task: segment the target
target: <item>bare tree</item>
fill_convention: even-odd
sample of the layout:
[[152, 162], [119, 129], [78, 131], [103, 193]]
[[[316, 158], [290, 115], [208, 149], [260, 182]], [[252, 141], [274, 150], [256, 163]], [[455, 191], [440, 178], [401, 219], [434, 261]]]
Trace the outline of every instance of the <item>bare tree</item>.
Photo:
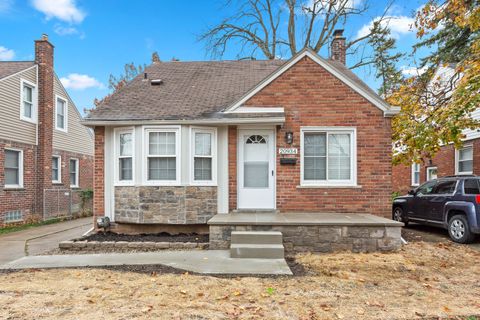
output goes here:
[[[274, 59], [285, 54], [293, 55], [307, 46], [318, 53], [327, 44], [333, 32], [351, 16], [363, 14], [368, 10], [368, 1], [342, 0], [242, 0], [236, 10], [237, 14], [225, 19], [217, 25], [210, 28], [198, 38], [206, 42], [207, 50], [215, 57], [221, 57], [231, 43], [240, 44], [240, 58], [254, 58], [259, 50], [268, 59]], [[376, 30], [372, 29], [369, 33], [347, 43], [347, 49], [352, 55], [358, 51], [358, 45], [366, 42]], [[362, 55], [361, 62], [354, 64], [358, 67], [374, 62]], [[226, 6], [235, 6], [238, 2], [231, 0], [227, 0]], [[386, 19], [385, 14], [375, 21]]]

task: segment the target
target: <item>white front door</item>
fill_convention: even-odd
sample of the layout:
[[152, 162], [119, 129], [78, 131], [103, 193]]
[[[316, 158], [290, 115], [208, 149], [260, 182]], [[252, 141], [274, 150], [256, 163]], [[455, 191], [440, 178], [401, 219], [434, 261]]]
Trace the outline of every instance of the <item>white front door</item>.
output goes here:
[[256, 129], [250, 129], [246, 130], [239, 130], [238, 135], [238, 209], [275, 209], [275, 134], [274, 130]]

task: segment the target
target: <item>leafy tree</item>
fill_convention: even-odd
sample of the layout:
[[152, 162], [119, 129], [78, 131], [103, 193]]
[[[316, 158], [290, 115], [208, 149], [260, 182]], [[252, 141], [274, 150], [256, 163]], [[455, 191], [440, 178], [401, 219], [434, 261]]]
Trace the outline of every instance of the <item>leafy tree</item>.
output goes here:
[[404, 55], [403, 53], [396, 52], [396, 40], [391, 37], [391, 33], [388, 25], [384, 25], [379, 21], [374, 21], [372, 29], [372, 34], [368, 41], [368, 42], [373, 49], [373, 62], [376, 72], [376, 79], [380, 78], [382, 82], [378, 91], [380, 95], [387, 96], [397, 89], [403, 80], [402, 72], [397, 69], [396, 64]]
[[[414, 76], [388, 97], [388, 102], [401, 108], [401, 113], [394, 118], [392, 123], [394, 146], [394, 163], [402, 163], [420, 162], [425, 159], [432, 158], [440, 149], [442, 145], [452, 143], [457, 147], [461, 147], [464, 136], [461, 132], [465, 129], [476, 129], [480, 127], [480, 122], [471, 118], [471, 114], [480, 104], [480, 11], [479, 0], [452, 0], [441, 2], [430, 0], [418, 14], [416, 19], [417, 35], [420, 40], [418, 47], [426, 45], [438, 47], [421, 62], [428, 70], [422, 75]], [[450, 72], [439, 75], [438, 70], [448, 66], [452, 68]], [[457, 41], [460, 34], [462, 41]]]

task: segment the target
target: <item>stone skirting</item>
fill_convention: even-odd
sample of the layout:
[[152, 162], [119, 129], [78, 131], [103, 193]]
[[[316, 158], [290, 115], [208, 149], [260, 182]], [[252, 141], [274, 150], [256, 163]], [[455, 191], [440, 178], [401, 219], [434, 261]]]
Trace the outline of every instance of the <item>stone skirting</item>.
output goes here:
[[134, 250], [143, 251], [172, 250], [208, 249], [208, 243], [182, 242], [139, 242], [117, 241], [63, 241], [59, 243], [59, 249], [62, 251], [71, 251], [94, 252], [105, 250], [108, 251], [115, 251], [126, 252]]
[[327, 252], [344, 251], [363, 252], [386, 251], [394, 251], [400, 248], [402, 244], [401, 239], [401, 226], [338, 226], [304, 225], [303, 226], [293, 225], [210, 225], [210, 249], [228, 249], [230, 244], [230, 236], [232, 231], [280, 231], [283, 235], [283, 241], [286, 252], [289, 255], [300, 252]]
[[217, 187], [213, 186], [142, 186], [138, 187], [132, 186], [119, 186], [115, 188], [115, 221], [122, 223], [153, 224], [204, 224], [217, 213]]

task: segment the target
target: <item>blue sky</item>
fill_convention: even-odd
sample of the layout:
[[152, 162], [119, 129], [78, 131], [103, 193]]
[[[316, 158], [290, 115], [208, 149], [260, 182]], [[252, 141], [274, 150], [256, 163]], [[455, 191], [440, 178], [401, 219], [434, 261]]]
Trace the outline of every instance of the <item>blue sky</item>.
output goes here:
[[[95, 97], [101, 98], [108, 93], [107, 83], [110, 74], [119, 75], [125, 63], [149, 64], [152, 51], [157, 51], [162, 60], [169, 60], [173, 57], [183, 60], [207, 60], [211, 58], [205, 50], [205, 45], [197, 40], [198, 35], [208, 27], [217, 23], [234, 12], [234, 8], [225, 8], [222, 0], [170, 1], [160, 0], [0, 0], [0, 60], [33, 60], [33, 41], [40, 38], [42, 33], [48, 34], [50, 40], [55, 46], [55, 69], [80, 111], [86, 108], [91, 108]], [[411, 14], [423, 4], [425, 0], [397, 0], [387, 13], [392, 17], [390, 26], [397, 41], [398, 50], [410, 53], [412, 44], [416, 42], [415, 34], [410, 27], [413, 21]], [[348, 39], [353, 39], [366, 30], [373, 20], [384, 12], [388, 0], [369, 0], [370, 8], [365, 14], [352, 18], [345, 27], [345, 34]], [[365, 68], [354, 72], [375, 89], [379, 86], [371, 70]], [[410, 58], [400, 62], [399, 66], [407, 73], [415, 66], [414, 60]], [[228, 59], [235, 59], [238, 48], [233, 45], [223, 58]], [[356, 3], [368, 0], [351, 0]]]

